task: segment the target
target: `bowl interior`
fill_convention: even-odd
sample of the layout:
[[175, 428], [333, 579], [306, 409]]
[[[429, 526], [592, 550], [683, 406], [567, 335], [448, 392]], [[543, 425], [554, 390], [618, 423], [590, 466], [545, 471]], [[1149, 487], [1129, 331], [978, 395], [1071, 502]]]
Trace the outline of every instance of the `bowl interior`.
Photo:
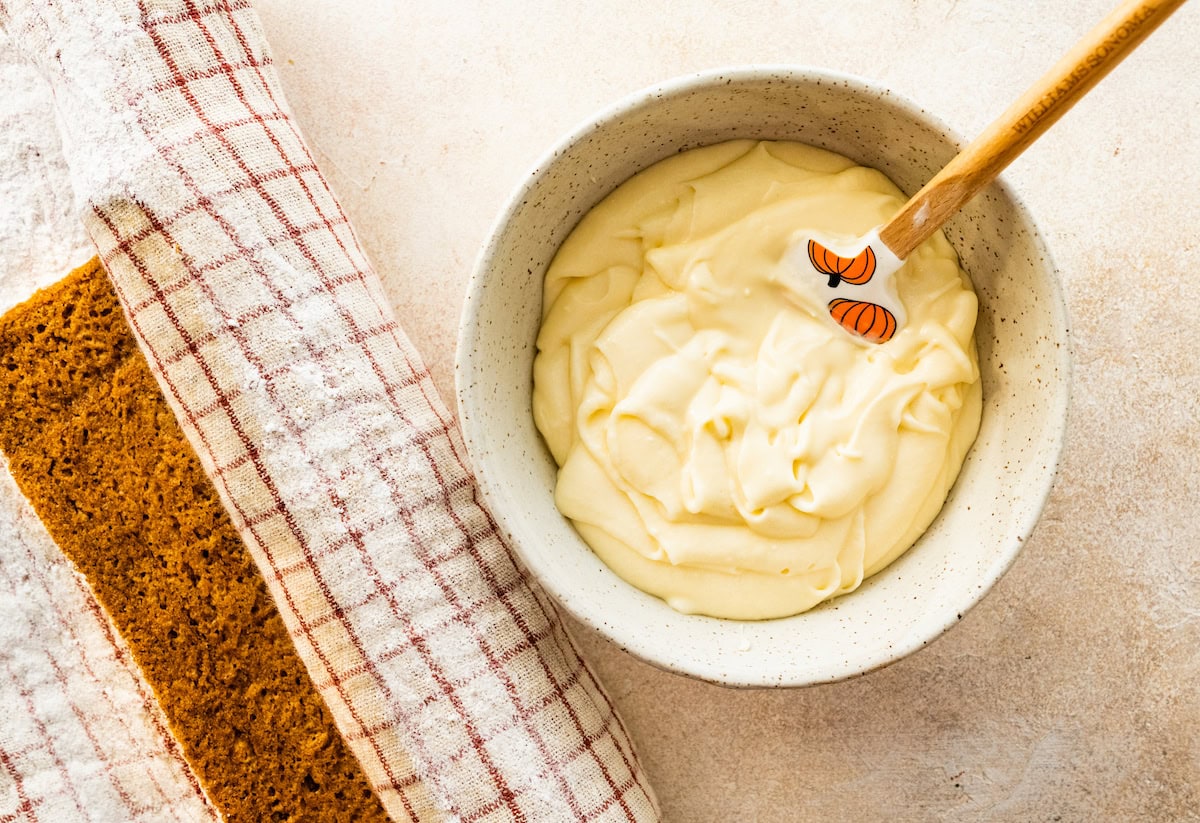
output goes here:
[[905, 192], [913, 193], [957, 152], [956, 141], [938, 122], [905, 100], [853, 78], [800, 69], [751, 68], [686, 77], [631, 97], [575, 132], [537, 166], [511, 201], [480, 256], [467, 297], [458, 349], [458, 399], [465, 437], [487, 504], [528, 569], [570, 613], [634, 654], [661, 667], [728, 685], [798, 685], [842, 679], [891, 662], [932, 640], [978, 600], [1009, 566], [1035, 523], [1051, 486], [1063, 435], [1069, 380], [1065, 313], [1054, 268], [1025, 209], [1001, 183], [987, 188], [945, 228], [981, 298], [977, 335], [984, 394], [982, 428], [943, 511], [913, 549], [852, 594], [792, 618], [752, 623], [683, 615], [620, 580], [591, 552], [552, 504], [556, 467], [534, 426], [531, 411], [532, 364], [541, 308], [542, 278], [559, 244], [586, 211], [630, 175], [679, 150], [744, 137], [802, 141], [835, 151], [888, 174]]

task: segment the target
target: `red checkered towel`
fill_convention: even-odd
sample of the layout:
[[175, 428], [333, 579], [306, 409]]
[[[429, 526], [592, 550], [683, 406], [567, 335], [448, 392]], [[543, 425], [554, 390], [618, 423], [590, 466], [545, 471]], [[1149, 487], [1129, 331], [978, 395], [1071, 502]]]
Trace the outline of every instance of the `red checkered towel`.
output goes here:
[[[458, 431], [383, 295], [380, 284], [288, 113], [256, 16], [245, 1], [188, 0], [0, 0], [0, 25], [54, 87], [69, 165], [86, 226], [112, 278], [148, 362], [265, 578], [304, 663], [389, 814], [396, 820], [656, 820], [659, 814], [625, 730], [543, 594], [525, 580], [477, 496]], [[163, 794], [184, 820], [211, 815], [175, 757], [156, 765], [160, 779], [185, 786]], [[11, 750], [0, 763], [21, 789], [40, 768], [70, 772], [68, 756], [32, 764], [21, 750]], [[78, 716], [84, 738], [92, 718]]]

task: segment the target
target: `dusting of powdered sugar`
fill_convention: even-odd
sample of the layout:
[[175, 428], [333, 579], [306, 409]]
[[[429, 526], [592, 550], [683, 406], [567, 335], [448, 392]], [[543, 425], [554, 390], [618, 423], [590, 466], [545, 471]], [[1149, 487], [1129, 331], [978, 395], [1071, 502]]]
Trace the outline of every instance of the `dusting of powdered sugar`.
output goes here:
[[55, 116], [53, 96], [48, 82], [33, 66], [26, 64], [5, 33], [0, 31], [0, 150], [0, 313], [20, 302], [37, 290], [62, 278], [71, 269], [87, 261], [95, 252], [80, 220]]

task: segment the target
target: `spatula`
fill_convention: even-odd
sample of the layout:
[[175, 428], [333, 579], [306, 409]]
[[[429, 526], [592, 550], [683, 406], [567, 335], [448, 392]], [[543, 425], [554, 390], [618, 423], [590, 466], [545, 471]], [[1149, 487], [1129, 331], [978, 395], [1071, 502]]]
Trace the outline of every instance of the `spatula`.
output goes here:
[[810, 276], [823, 280], [830, 317], [849, 333], [871, 343], [886, 343], [907, 321], [893, 278], [909, 254], [941, 227], [946, 220], [992, 180], [1180, 6], [1186, 0], [1127, 0], [1098, 24], [1055, 65], [918, 192], [887, 222], [854, 241], [842, 244], [821, 237], [802, 235], [793, 249]]

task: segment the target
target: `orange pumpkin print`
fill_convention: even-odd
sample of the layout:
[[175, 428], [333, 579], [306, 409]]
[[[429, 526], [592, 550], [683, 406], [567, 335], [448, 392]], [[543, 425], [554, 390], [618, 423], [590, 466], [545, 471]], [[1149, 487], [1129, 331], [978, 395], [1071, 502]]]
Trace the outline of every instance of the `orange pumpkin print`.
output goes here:
[[835, 321], [848, 331], [876, 343], [884, 343], [891, 339], [897, 329], [897, 321], [892, 312], [874, 303], [844, 299], [835, 299], [828, 304], [828, 310]]
[[864, 284], [872, 278], [876, 269], [876, 257], [870, 245], [854, 257], [842, 257], [832, 252], [814, 240], [809, 240], [807, 247], [810, 262], [816, 270], [829, 276], [829, 287], [834, 288], [842, 281], [856, 285]]

